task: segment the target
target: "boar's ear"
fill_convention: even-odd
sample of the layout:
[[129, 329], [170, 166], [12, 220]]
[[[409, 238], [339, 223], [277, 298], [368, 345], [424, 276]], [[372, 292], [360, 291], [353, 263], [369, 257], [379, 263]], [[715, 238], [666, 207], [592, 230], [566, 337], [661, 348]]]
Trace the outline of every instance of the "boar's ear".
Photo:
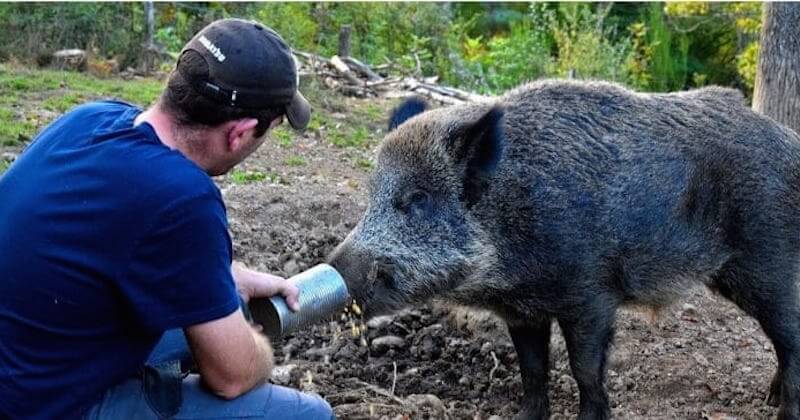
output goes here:
[[486, 188], [489, 176], [494, 172], [502, 156], [504, 145], [502, 125], [502, 118], [505, 110], [498, 106], [494, 106], [488, 111], [475, 121], [467, 124], [458, 130], [451, 146], [453, 155], [457, 164], [464, 166], [464, 194], [463, 198], [468, 208], [476, 203]]
[[423, 112], [427, 109], [427, 103], [422, 99], [418, 97], [412, 97], [404, 102], [393, 110], [389, 122], [388, 131], [392, 131], [404, 122], [414, 116]]

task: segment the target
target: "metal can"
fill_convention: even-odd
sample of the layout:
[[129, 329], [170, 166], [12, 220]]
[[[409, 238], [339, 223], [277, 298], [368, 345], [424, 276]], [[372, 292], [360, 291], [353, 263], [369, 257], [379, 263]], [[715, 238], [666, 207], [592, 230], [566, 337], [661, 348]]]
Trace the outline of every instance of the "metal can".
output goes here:
[[280, 337], [327, 318], [344, 308], [349, 298], [349, 294], [344, 279], [334, 268], [326, 264], [320, 264], [294, 276], [289, 279], [300, 289], [299, 300], [300, 311], [294, 312], [290, 309], [282, 296], [275, 296], [268, 298], [257, 298], [251, 299], [248, 306], [254, 321], [262, 326], [265, 333], [272, 338]]

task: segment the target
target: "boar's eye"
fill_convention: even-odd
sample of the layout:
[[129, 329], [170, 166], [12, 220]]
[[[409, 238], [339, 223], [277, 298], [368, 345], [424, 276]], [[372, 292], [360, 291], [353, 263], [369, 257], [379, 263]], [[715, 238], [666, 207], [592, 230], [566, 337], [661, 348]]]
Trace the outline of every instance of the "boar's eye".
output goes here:
[[415, 215], [421, 215], [429, 210], [431, 203], [430, 195], [426, 191], [417, 189], [405, 194], [398, 204], [398, 209], [408, 214]]

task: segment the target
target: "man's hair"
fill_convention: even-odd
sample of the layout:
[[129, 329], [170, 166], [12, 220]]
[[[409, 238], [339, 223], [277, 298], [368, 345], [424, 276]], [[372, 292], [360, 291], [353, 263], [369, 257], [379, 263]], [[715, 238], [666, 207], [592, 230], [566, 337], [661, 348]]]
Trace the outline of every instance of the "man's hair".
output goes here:
[[173, 117], [181, 128], [195, 128], [201, 126], [215, 126], [233, 120], [244, 118], [258, 118], [255, 135], [260, 138], [267, 131], [272, 120], [285, 113], [284, 108], [249, 109], [234, 107], [208, 99], [195, 89], [187, 77], [199, 80], [207, 80], [209, 71], [208, 66], [204, 58], [195, 51], [189, 50], [184, 52], [179, 62], [180, 71], [176, 68], [171, 74], [160, 100], [162, 108]]

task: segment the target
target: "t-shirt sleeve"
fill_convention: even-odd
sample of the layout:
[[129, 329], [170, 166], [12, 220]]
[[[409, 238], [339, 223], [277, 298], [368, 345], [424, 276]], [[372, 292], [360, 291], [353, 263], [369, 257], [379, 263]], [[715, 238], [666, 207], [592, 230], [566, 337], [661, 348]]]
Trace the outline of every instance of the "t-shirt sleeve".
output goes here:
[[224, 205], [219, 196], [212, 193], [175, 200], [154, 216], [154, 222], [134, 246], [130, 266], [119, 287], [142, 326], [148, 330], [157, 331], [184, 327], [217, 319], [233, 313], [239, 306], [239, 299], [230, 269], [232, 251]]

